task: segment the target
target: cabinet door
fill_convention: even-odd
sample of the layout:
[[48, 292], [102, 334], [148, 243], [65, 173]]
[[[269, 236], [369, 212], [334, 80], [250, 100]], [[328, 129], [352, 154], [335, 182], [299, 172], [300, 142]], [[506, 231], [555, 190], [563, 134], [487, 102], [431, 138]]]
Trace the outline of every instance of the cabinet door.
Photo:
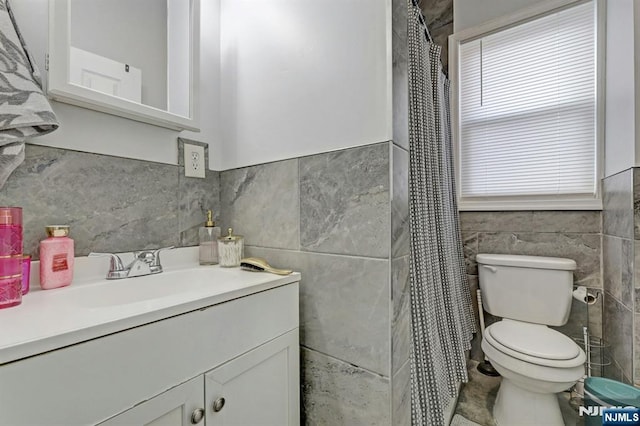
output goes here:
[[299, 361], [298, 328], [242, 355], [205, 374], [206, 426], [298, 426], [300, 422], [299, 417]]
[[204, 380], [202, 375], [173, 388], [122, 413], [100, 424], [102, 426], [185, 426], [198, 423], [204, 425], [204, 409], [203, 405], [204, 399]]

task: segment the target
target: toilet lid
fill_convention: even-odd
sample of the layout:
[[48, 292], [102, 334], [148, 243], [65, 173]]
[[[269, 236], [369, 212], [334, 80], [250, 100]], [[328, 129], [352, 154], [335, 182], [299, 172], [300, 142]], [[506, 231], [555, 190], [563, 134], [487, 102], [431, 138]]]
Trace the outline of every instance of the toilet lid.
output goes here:
[[580, 349], [576, 343], [568, 337], [543, 325], [503, 320], [492, 325], [485, 330], [496, 342], [514, 351], [534, 357], [553, 360], [570, 360], [576, 358], [580, 353]]

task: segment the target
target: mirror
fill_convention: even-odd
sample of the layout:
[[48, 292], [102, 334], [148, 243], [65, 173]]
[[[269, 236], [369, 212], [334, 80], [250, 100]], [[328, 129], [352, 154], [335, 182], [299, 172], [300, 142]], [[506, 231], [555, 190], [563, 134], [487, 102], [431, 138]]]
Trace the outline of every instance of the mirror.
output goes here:
[[199, 0], [50, 0], [49, 21], [48, 94], [52, 99], [176, 130], [198, 131], [197, 114], [197, 85], [199, 73]]

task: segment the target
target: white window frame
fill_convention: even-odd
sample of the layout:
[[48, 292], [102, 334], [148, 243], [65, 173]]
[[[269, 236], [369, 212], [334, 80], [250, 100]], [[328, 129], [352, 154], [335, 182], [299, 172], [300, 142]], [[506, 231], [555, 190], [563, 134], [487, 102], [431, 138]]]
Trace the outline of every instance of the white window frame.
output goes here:
[[[601, 182], [603, 174], [604, 154], [604, 119], [605, 97], [605, 15], [606, 5], [604, 0], [548, 0], [531, 7], [456, 33], [449, 37], [449, 67], [451, 83], [451, 97], [452, 139], [454, 150], [454, 169], [456, 174], [458, 209], [464, 211], [519, 210], [602, 210]], [[459, 46], [465, 42], [518, 25], [572, 6], [595, 1], [597, 21], [596, 58], [597, 58], [596, 71], [597, 98], [596, 103], [596, 135], [595, 182], [596, 192], [593, 197], [575, 196], [568, 195], [548, 196], [474, 197], [463, 198], [461, 192], [460, 138], [459, 79]]]

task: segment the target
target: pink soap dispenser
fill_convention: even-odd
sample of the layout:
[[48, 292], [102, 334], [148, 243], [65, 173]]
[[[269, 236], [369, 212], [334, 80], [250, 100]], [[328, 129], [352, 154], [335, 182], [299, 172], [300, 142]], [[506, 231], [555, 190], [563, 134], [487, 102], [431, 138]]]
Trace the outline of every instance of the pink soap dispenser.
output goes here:
[[70, 285], [73, 279], [74, 255], [74, 241], [68, 237], [69, 231], [69, 226], [56, 225], [46, 227], [48, 238], [40, 242], [40, 284], [42, 289], [52, 289]]

